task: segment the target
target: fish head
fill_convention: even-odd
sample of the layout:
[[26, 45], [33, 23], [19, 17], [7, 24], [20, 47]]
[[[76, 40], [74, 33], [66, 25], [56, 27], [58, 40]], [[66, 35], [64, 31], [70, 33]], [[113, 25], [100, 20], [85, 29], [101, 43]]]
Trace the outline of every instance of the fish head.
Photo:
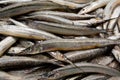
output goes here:
[[88, 13], [89, 9], [88, 10], [89, 6], [85, 6], [87, 7], [82, 8], [78, 14], [84, 14]]
[[33, 45], [20, 52], [18, 55], [32, 55], [40, 53], [41, 49], [41, 47], [40, 46], [35, 44], [36, 45]]

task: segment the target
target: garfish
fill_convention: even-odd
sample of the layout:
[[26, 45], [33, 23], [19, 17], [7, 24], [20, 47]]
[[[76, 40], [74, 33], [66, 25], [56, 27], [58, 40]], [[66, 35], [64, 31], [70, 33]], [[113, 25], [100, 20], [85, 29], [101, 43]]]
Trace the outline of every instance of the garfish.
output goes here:
[[7, 56], [2, 56], [4, 57], [0, 58], [0, 69], [3, 70], [17, 69], [21, 68], [32, 67], [36, 67], [41, 65], [42, 64], [50, 64], [57, 65], [58, 67], [59, 64], [53, 60], [42, 60], [28, 57], [19, 57], [15, 56], [17, 57], [11, 56], [13, 57]]
[[15, 3], [26, 2], [33, 1], [31, 0], [1, 0], [0, 3], [1, 4], [11, 3]]
[[[104, 19], [106, 19], [110, 18], [115, 8], [119, 6], [120, 4], [120, 0], [110, 0], [110, 1], [106, 6], [104, 12]], [[108, 14], [108, 12], [109, 12], [109, 13]]]
[[47, 78], [47, 80], [52, 80], [50, 79], [55, 80], [68, 76], [81, 73], [88, 73], [89, 72], [94, 73], [98, 73], [105, 74], [111, 76], [120, 76], [120, 72], [112, 68], [105, 66], [96, 64], [88, 63], [76, 63], [75, 65], [79, 66], [77, 67], [81, 69], [82, 70], [77, 70], [77, 69], [70, 65], [56, 69], [50, 72], [46, 73], [40, 76], [43, 78]]
[[62, 0], [48, 0], [58, 4], [69, 7], [69, 8], [73, 9], [82, 8], [87, 5], [88, 5], [88, 3], [84, 4], [78, 4], [73, 2]]
[[70, 13], [66, 12], [54, 11], [36, 11], [38, 12], [34, 12], [28, 15], [34, 16], [37, 15], [51, 15], [63, 17], [67, 19], [75, 20], [79, 19], [77, 20], [82, 19], [87, 19], [96, 17], [96, 15], [88, 15], [90, 14], [85, 15], [81, 15], [69, 12]]
[[[101, 24], [105, 23], [109, 21], [114, 20], [118, 18], [119, 20], [119, 16], [111, 18], [108, 19], [106, 19], [100, 20], [102, 19], [98, 20], [100, 19], [96, 20], [98, 19], [85, 20], [79, 20], [73, 21], [74, 23], [74, 25], [82, 26], [85, 27], [83, 26], [90, 27], [96, 27]], [[84, 23], [84, 25], [80, 25], [80, 23]], [[78, 23], [79, 23], [79, 24], [78, 25]]]
[[30, 27], [14, 19], [10, 18], [8, 20], [15, 24], [15, 25], [25, 27]]
[[[111, 0], [107, 5], [105, 8], [104, 13], [104, 19], [106, 19], [114, 17], [119, 16], [120, 12], [119, 8], [120, 10], [120, 6], [118, 5], [120, 5], [120, 1], [118, 0]], [[116, 24], [116, 20], [112, 20], [107, 24], [106, 22], [104, 25], [104, 29], [109, 29], [113, 30], [115, 28], [113, 27], [117, 25], [114, 24]], [[114, 34], [118, 33], [117, 27], [116, 26], [114, 33], [116, 33]], [[109, 14], [108, 12], [109, 10]]]
[[[67, 35], [72, 35], [76, 36], [81, 35], [90, 35], [102, 33], [108, 33], [104, 30], [99, 30], [95, 28], [91, 28], [79, 26], [74, 25], [62, 24], [52, 23], [39, 21], [36, 21], [29, 23], [33, 25], [31, 26], [36, 26], [37, 28], [37, 29], [46, 31], [51, 32], [56, 34]], [[88, 33], [85, 33], [86, 32]]]
[[18, 39], [8, 36], [10, 37], [7, 37], [0, 42], [0, 58], [4, 53], [4, 52], [14, 44], [17, 40]]
[[67, 7], [63, 6], [47, 1], [31, 1], [29, 2], [19, 3], [8, 6], [1, 9], [0, 10], [0, 18], [7, 18], [19, 15], [31, 12], [32, 11], [44, 10], [55, 9], [64, 9]]
[[36, 54], [45, 52], [58, 51], [58, 50], [62, 51], [66, 51], [79, 50], [84, 50], [97, 48], [102, 47], [113, 45], [118, 44], [120, 44], [120, 41], [118, 40], [111, 40], [107, 39], [93, 38], [95, 39], [90, 38], [88, 39], [55, 39], [44, 41], [39, 44], [34, 45], [30, 47], [25, 50], [24, 50], [17, 55], [25, 55]]
[[[17, 38], [13, 37], [12, 36], [6, 37], [4, 40], [1, 41], [0, 43], [0, 52], [2, 52], [0, 54], [1, 57], [7, 49], [10, 48], [10, 46], [12, 46], [17, 41]], [[14, 23], [19, 26], [18, 27], [29, 27], [13, 19], [8, 19]], [[5, 24], [1, 24], [1, 25], [5, 25]], [[6, 24], [7, 25], [7, 24]]]
[[23, 19], [31, 19], [43, 21], [53, 22], [63, 24], [72, 24], [74, 23], [70, 20], [62, 17], [51, 15], [33, 15], [35, 16], [31, 16], [23, 17]]
[[97, 9], [106, 5], [111, 1], [109, 0], [98, 0], [94, 2], [93, 2], [89, 5], [85, 7], [81, 10], [80, 11], [78, 14], [85, 14], [93, 11]]
[[110, 47], [106, 47], [104, 48], [100, 48], [87, 50], [79, 51], [73, 51], [65, 53], [64, 55], [73, 62], [74, 60], [74, 62], [79, 61], [88, 60], [93, 58], [107, 53], [109, 49], [110, 51], [111, 48]]
[[14, 36], [14, 37], [18, 37], [32, 39], [43, 40], [52, 38], [56, 38], [56, 36], [55, 36], [50, 33], [40, 30], [33, 29], [25, 27], [20, 27], [13, 25], [1, 25], [0, 28], [0, 34]]
[[[17, 38], [10, 36], [8, 37], [7, 37], [3, 40], [0, 42], [0, 48], [1, 46], [0, 51], [1, 52], [0, 55], [1, 57], [7, 49], [11, 47], [9, 46], [12, 46], [17, 40]], [[19, 22], [13, 19], [8, 19], [11, 21], [17, 24], [18, 26], [19, 28], [19, 26], [26, 27], [28, 27]], [[6, 24], [1, 24], [1, 26], [4, 25], [8, 25]]]
[[95, 0], [66, 0], [64, 1], [68, 1], [80, 4], [82, 3], [84, 3], [82, 4], [87, 3]]

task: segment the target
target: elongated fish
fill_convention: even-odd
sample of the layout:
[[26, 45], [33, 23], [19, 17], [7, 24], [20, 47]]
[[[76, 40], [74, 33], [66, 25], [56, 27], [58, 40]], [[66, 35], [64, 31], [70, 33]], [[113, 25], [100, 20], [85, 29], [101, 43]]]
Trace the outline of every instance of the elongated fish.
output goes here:
[[63, 67], [57, 69], [42, 75], [40, 76], [47, 78], [48, 80], [52, 80], [50, 79], [55, 80], [68, 76], [81, 73], [88, 73], [89, 72], [94, 73], [98, 73], [105, 74], [111, 76], [120, 76], [120, 72], [116, 70], [106, 66], [96, 64], [88, 63], [76, 63], [76, 64], [78, 67], [79, 68], [82, 70], [79, 70], [75, 68], [70, 65]]
[[[104, 30], [99, 30], [95, 28], [90, 28], [86, 27], [82, 26], [84, 27], [80, 26], [68, 25], [63, 24], [62, 26], [62, 24], [58, 24], [46, 22], [42, 22], [36, 21], [35, 22], [31, 22], [32, 26], [36, 26], [37, 28], [37, 29], [46, 31], [51, 32], [56, 34], [67, 35], [72, 35], [76, 36], [81, 35], [92, 35], [102, 33], [106, 33], [106, 31]], [[88, 33], [85, 33], [86, 32]]]
[[30, 14], [31, 16], [38, 15], [51, 15], [63, 17], [69, 19], [73, 20], [82, 19], [87, 19], [97, 17], [94, 15], [81, 15], [73, 13], [64, 12], [56, 11], [36, 11], [38, 12], [34, 12]]
[[87, 50], [79, 51], [73, 51], [65, 53], [64, 55], [73, 62], [74, 60], [74, 62], [77, 61], [88, 60], [101, 55], [106, 54], [106, 51], [107, 53], [109, 49], [112, 49], [108, 47], [104, 47], [106, 48], [100, 48]]
[[23, 14], [28, 13], [32, 11], [42, 10], [57, 9], [65, 9], [65, 6], [63, 6], [50, 2], [46, 1], [48, 2], [44, 1], [46, 2], [42, 1], [29, 1], [31, 2], [27, 2], [15, 4], [5, 7], [1, 9], [0, 10], [0, 18], [6, 18], [15, 16]]
[[8, 69], [6, 70], [15, 69], [23, 68], [32, 67], [36, 67], [41, 65], [42, 64], [46, 64], [44, 63], [48, 64], [52, 64], [56, 65], [57, 63], [55, 61], [51, 60], [42, 60], [33, 58], [25, 57], [15, 57], [5, 56], [1, 58], [0, 59], [0, 68], [1, 70], [5, 70]]
[[98, 0], [94, 2], [93, 2], [89, 5], [85, 7], [81, 10], [80, 11], [78, 14], [85, 14], [91, 12], [95, 10], [108, 4], [110, 0]]
[[48, 0], [58, 4], [66, 6], [72, 9], [82, 8], [83, 7], [89, 4], [79, 4], [68, 1], [62, 0]]
[[55, 36], [50, 33], [39, 30], [29, 28], [25, 27], [20, 27], [13, 25], [1, 25], [0, 28], [0, 34], [14, 36], [14, 37], [18, 37], [32, 39], [43, 40], [53, 38], [57, 37]]
[[118, 44], [120, 44], [120, 41], [118, 40], [112, 40], [104, 39], [100, 39], [96, 38], [98, 39], [55, 39], [44, 41], [39, 44], [34, 45], [30, 47], [25, 50], [24, 50], [20, 53], [17, 55], [25, 55], [36, 54], [45, 52], [56, 51], [61, 50], [59, 51], [64, 51], [79, 50], [84, 50], [97, 48], [102, 47], [113, 45]]

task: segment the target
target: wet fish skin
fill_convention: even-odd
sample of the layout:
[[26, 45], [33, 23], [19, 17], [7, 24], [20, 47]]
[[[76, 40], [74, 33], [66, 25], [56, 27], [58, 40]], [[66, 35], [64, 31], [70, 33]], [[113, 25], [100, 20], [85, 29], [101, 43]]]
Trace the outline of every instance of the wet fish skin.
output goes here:
[[[118, 7], [120, 3], [120, 0], [110, 0], [110, 1], [106, 6], [104, 12], [104, 19], [106, 19], [110, 18], [111, 15], [116, 7]], [[108, 12], [109, 10], [109, 14]]]
[[16, 70], [8, 71], [7, 73], [12, 75], [21, 77], [22, 79], [23, 80], [39, 80], [40, 76], [39, 75], [50, 71], [54, 69], [53, 67], [55, 66], [46, 67], [44, 66], [40, 66], [31, 68]]
[[59, 0], [48, 0], [58, 4], [65, 6], [66, 6], [72, 9], [76, 9], [81, 8], [87, 5], [88, 5], [88, 3], [84, 4], [77, 4], [69, 1], [61, 0], [57, 1]]
[[5, 57], [0, 58], [0, 69], [3, 70], [17, 69], [19, 68], [23, 69], [21, 68], [32, 67], [36, 67], [41, 65], [42, 64], [46, 64], [44, 63], [48, 64], [59, 65], [53, 60], [43, 60], [37, 59], [26, 57], [17, 57], [3, 56]]
[[[120, 17], [117, 17], [119, 16], [107, 19], [99, 20], [94, 19], [90, 20], [86, 20], [86, 22], [81, 20], [82, 21], [73, 21], [74, 23], [74, 25], [76, 25], [75, 22], [78, 22], [83, 23], [81, 22], [86, 23], [88, 24], [84, 24], [83, 27], [85, 26], [88, 27], [96, 27], [101, 24], [114, 20]], [[78, 25], [79, 27], [79, 24]]]
[[12, 47], [8, 50], [8, 54], [11, 53], [12, 53], [16, 54], [21, 52], [21, 51], [26, 49], [27, 48], [19, 47]]
[[98, 0], [94, 2], [93, 2], [89, 5], [83, 8], [78, 14], [85, 14], [91, 12], [95, 10], [108, 4], [109, 1], [110, 3], [110, 0]]
[[25, 18], [29, 19], [33, 19], [45, 21], [49, 22], [53, 22], [63, 24], [72, 24], [74, 23], [70, 20], [62, 17], [51, 15], [37, 15], [33, 16], [23, 17], [24, 20], [24, 18], [27, 19]]
[[[119, 16], [120, 12], [119, 8], [120, 10], [119, 4], [120, 6], [120, 1], [118, 0], [111, 0], [106, 6], [104, 12], [104, 19], [106, 19], [114, 17]], [[117, 19], [115, 20], [111, 20], [109, 23], [105, 23], [104, 25], [104, 29], [113, 30], [113, 31], [115, 34], [119, 33], [119, 31], [116, 26], [115, 23], [116, 25], [116, 20], [119, 20]], [[109, 14], [108, 12], [109, 10]]]
[[[91, 1], [91, 0], [66, 0], [64, 1], [69, 1], [80, 4], [81, 3], [87, 3]], [[95, 0], [92, 0], [93, 1]]]
[[1, 4], [15, 3], [26, 2], [33, 1], [31, 0], [1, 0], [0, 3]]
[[65, 6], [62, 6], [51, 2], [47, 2], [41, 1], [43, 2], [39, 1], [29, 1], [31, 2], [20, 3], [8, 6], [4, 8], [0, 9], [0, 18], [7, 18], [20, 15], [23, 14], [33, 11], [42, 10], [57, 9], [65, 9]]
[[104, 48], [100, 48], [87, 50], [79, 51], [73, 51], [65, 53], [64, 55], [73, 62], [73, 61], [76, 62], [77, 61], [88, 60], [101, 55], [106, 54], [107, 51], [108, 53], [108, 50], [112, 49], [110, 47], [106, 47]]
[[88, 38], [90, 39], [55, 39], [44, 41], [39, 44], [34, 45], [30, 47], [25, 50], [24, 50], [17, 55], [28, 55], [41, 53], [45, 52], [56, 51], [60, 50], [61, 51], [65, 51], [80, 50], [84, 50], [97, 48], [102, 47], [113, 45], [118, 44], [120, 44], [119, 40], [115, 40], [101, 39], [92, 39]]
[[120, 76], [120, 72], [116, 70], [106, 66], [96, 64], [88, 63], [76, 63], [75, 65], [79, 66], [77, 67], [81, 69], [82, 70], [79, 70], [75, 68], [70, 65], [56, 69], [52, 71], [45, 74], [41, 75], [43, 77], [48, 78], [48, 80], [54, 79], [52, 80], [54, 80], [62, 78], [68, 76], [75, 74], [89, 72], [97, 73], [106, 74], [110, 76]]
[[[33, 25], [31, 26], [37, 26], [37, 30], [38, 29], [50, 32], [57, 34], [66, 35], [72, 35], [76, 36], [81, 35], [92, 35], [102, 33], [108, 33], [104, 30], [99, 30], [95, 28], [91, 28], [79, 26], [72, 25], [68, 25], [62, 24], [64, 25], [60, 24], [45, 22], [40, 21], [42, 22], [36, 21], [34, 22], [29, 23]], [[86, 32], [88, 33], [83, 33]]]
[[88, 76], [80, 80], [106, 80], [108, 77], [104, 75], [98, 74], [92, 74]]
[[91, 60], [90, 62], [93, 63], [103, 65], [107, 65], [111, 63], [114, 59], [114, 58], [110, 56], [106, 56], [102, 55], [104, 56], [97, 57]]
[[51, 15], [58, 16], [68, 19], [75, 20], [79, 19], [77, 20], [83, 19], [87, 19], [96, 17], [96, 15], [88, 15], [90, 14], [85, 15], [81, 15], [73, 13], [64, 12], [56, 11], [36, 11], [38, 12], [34, 12], [28, 15], [34, 16], [37, 15]]
[[0, 57], [3, 55], [5, 51], [13, 45], [17, 40], [17, 38], [15, 38], [8, 36], [10, 37], [7, 37], [0, 42]]
[[39, 30], [29, 28], [25, 27], [27, 28], [23, 27], [19, 27], [14, 25], [1, 25], [0, 28], [0, 34], [14, 36], [14, 37], [18, 37], [32, 39], [43, 40], [53, 38], [57, 38], [57, 37], [50, 33]]

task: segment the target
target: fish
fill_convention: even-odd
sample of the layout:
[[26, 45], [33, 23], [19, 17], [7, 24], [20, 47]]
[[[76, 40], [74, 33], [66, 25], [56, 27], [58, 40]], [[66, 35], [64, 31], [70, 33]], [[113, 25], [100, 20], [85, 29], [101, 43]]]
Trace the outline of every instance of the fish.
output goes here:
[[29, 67], [35, 67], [39, 66], [43, 64], [50, 64], [58, 66], [59, 64], [53, 60], [44, 60], [40, 59], [42, 60], [28, 57], [20, 57], [14, 56], [16, 57], [12, 56], [13, 57], [7, 56], [2, 56], [4, 57], [0, 58], [0, 69], [3, 70], [7, 70], [16, 69], [20, 69], [18, 68], [23, 69]]
[[112, 48], [108, 47], [104, 47], [106, 48], [99, 48], [86, 50], [80, 51], [71, 51], [63, 54], [65, 55], [65, 56], [73, 62], [80, 61], [89, 60], [101, 55], [105, 54]]
[[81, 69], [82, 70], [79, 70], [70, 65], [64, 67], [58, 68], [54, 70], [41, 75], [41, 78], [46, 78], [48, 80], [52, 80], [50, 79], [55, 80], [68, 76], [81, 73], [89, 73], [87, 72], [91, 73], [89, 72], [94, 73], [98, 73], [105, 74], [111, 76], [120, 76], [120, 72], [112, 68], [105, 66], [96, 64], [88, 63], [76, 63], [75, 65], [79, 66], [77, 67]]
[[82, 4], [87, 3], [95, 0], [66, 0], [64, 1], [68, 1], [80, 4], [82, 3], [84, 3]]
[[23, 19], [31, 19], [43, 21], [51, 22], [63, 24], [72, 24], [74, 23], [70, 20], [62, 17], [51, 15], [34, 15], [36, 16], [31, 16], [23, 17]]
[[86, 77], [81, 79], [82, 80], [104, 80], [108, 79], [108, 77], [100, 74], [92, 74]]
[[41, 30], [38, 30], [25, 27], [20, 27], [13, 25], [1, 25], [0, 28], [0, 34], [12, 36], [16, 37], [25, 38], [31, 39], [44, 40], [48, 38], [48, 39], [52, 38], [56, 38], [57, 37], [52, 34]]
[[[119, 9], [115, 10], [118, 7], [119, 8], [120, 1], [119, 0], [112, 0], [106, 5], [106, 7], [105, 7], [103, 15], [104, 15], [104, 19], [106, 19], [117, 16], [120, 14], [119, 12]], [[104, 29], [111, 29], [113, 27], [113, 24], [115, 22], [115, 20], [113, 20], [109, 23], [110, 25], [109, 25], [110, 27], [108, 28], [108, 23], [106, 23], [104, 24], [104, 27], [103, 27]], [[108, 13], [109, 12], [109, 13]], [[114, 14], [113, 13], [114, 13]], [[113, 15], [112, 15], [113, 14]]]
[[97, 48], [109, 46], [111, 45], [111, 46], [116, 44], [120, 44], [120, 41], [118, 40], [110, 40], [106, 39], [94, 38], [95, 39], [90, 38], [88, 39], [55, 39], [44, 41], [39, 44], [36, 44], [24, 50], [17, 55], [30, 55], [47, 52], [56, 51], [66, 51], [81, 50], [93, 49]]
[[[13, 45], [17, 40], [17, 38], [10, 36], [8, 37], [7, 37], [3, 40], [0, 42], [0, 47], [1, 45], [0, 52], [1, 52], [0, 55], [1, 57], [3, 55], [5, 51]], [[8, 19], [13, 22], [17, 25], [19, 26], [17, 27], [21, 26], [23, 27], [27, 27], [27, 26], [13, 19]], [[0, 24], [3, 25], [8, 25], [6, 24]]]
[[79, 14], [85, 14], [93, 11], [101, 7], [103, 7], [109, 3], [111, 1], [109, 0], [98, 0], [94, 2], [93, 2], [89, 5], [80, 10], [81, 11], [77, 13]]
[[[115, 8], [119, 6], [120, 2], [119, 0], [110, 0], [110, 1], [106, 6], [104, 12], [104, 19], [106, 19], [110, 18], [110, 17], [113, 12]], [[109, 13], [108, 14], [108, 12], [109, 12]]]
[[76, 25], [80, 26], [78, 23], [84, 23], [84, 25], [81, 25], [82, 26], [85, 27], [83, 26], [90, 27], [96, 27], [100, 25], [109, 21], [114, 20], [120, 17], [114, 17], [112, 18], [106, 19], [100, 20], [102, 19], [98, 20], [100, 19], [97, 20], [97, 19], [86, 20], [82, 21], [84, 20], [73, 21], [74, 23], [74, 25]]
[[8, 19], [8, 20], [15, 24], [15, 25], [23, 27], [30, 27], [24, 24], [23, 23], [11, 18]]
[[74, 9], [83, 8], [85, 6], [89, 4], [90, 3], [82, 4], [78, 4], [73, 2], [62, 0], [57, 1], [59, 0], [48, 0], [51, 1], [60, 5], [66, 6], [70, 8], [70, 9]]
[[26, 2], [33, 1], [31, 0], [1, 0], [0, 3], [1, 4], [15, 3]]
[[69, 12], [70, 13], [66, 12], [54, 11], [38, 11], [28, 14], [32, 16], [39, 15], [50, 15], [59, 16], [67, 19], [74, 20], [87, 19], [91, 18], [95, 18], [97, 16], [95, 15], [88, 15], [90, 14], [85, 15], [81, 15]]
[[[66, 35], [72, 35], [76, 36], [83, 35], [81, 36], [86, 35], [93, 35], [101, 33], [107, 33], [106, 30], [99, 30], [95, 28], [84, 27], [80, 26], [70, 25], [65, 24], [67, 25], [63, 24], [59, 24], [46, 22], [38, 21], [33, 22], [29, 23], [32, 25], [30, 26], [35, 26], [38, 28], [36, 29], [42, 30], [53, 33], [57, 34]], [[86, 32], [88, 33], [85, 33]]]
[[29, 2], [19, 3], [11, 5], [8, 6], [1, 9], [0, 10], [0, 18], [8, 18], [20, 15], [34, 11], [43, 10], [58, 9], [64, 9], [67, 7], [63, 6], [47, 1], [31, 1]]
[[17, 39], [10, 36], [8, 37], [7, 37], [0, 42], [0, 58], [3, 54], [4, 56], [5, 51], [11, 47], [17, 40]]

